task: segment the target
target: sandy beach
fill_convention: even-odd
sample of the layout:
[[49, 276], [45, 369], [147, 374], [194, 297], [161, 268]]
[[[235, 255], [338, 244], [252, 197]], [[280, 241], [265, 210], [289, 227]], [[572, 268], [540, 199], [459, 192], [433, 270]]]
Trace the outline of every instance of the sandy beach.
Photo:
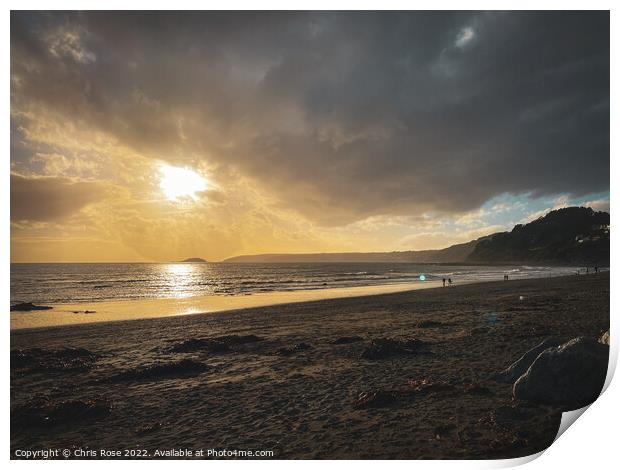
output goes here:
[[170, 455], [160, 452], [175, 449], [206, 450], [273, 451], [267, 458], [480, 459], [526, 456], [544, 449], [555, 439], [562, 409], [514, 401], [510, 384], [497, 383], [490, 378], [546, 338], [596, 337], [609, 328], [609, 273], [594, 275], [497, 282], [270, 306], [227, 312], [11, 331], [11, 451], [47, 449], [89, 450], [95, 452], [132, 450], [134, 454], [121, 456], [150, 458]]

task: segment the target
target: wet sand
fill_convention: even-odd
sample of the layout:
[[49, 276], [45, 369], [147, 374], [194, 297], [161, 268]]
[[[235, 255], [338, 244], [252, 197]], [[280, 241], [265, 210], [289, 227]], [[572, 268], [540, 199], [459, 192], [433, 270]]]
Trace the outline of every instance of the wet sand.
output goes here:
[[11, 452], [44, 448], [106, 450], [137, 449], [153, 458], [155, 450], [184, 449], [271, 450], [274, 458], [376, 458], [429, 459], [506, 458], [528, 455], [544, 449], [553, 441], [560, 422], [561, 409], [513, 401], [510, 384], [497, 383], [489, 378], [547, 337], [597, 336], [609, 327], [609, 274], [487, 283], [351, 298], [343, 298], [217, 313], [16, 331], [11, 332]]
[[270, 292], [263, 292], [250, 295], [213, 295], [173, 298], [154, 298], [148, 299], [74, 303], [70, 304], [52, 304], [54, 309], [43, 311], [21, 312], [11, 312], [11, 329], [37, 328], [55, 326], [141, 319], [226, 311], [292, 303], [338, 298], [356, 297], [440, 287], [441, 281], [428, 281], [426, 282], [386, 284], [381, 285]]

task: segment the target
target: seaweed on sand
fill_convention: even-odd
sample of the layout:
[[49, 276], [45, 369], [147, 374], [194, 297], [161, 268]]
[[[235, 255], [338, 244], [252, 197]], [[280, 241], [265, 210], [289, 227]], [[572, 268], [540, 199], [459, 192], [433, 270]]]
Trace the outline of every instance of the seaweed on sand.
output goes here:
[[101, 399], [57, 401], [53, 401], [48, 398], [36, 398], [23, 405], [14, 408], [11, 412], [11, 428], [47, 427], [77, 423], [81, 423], [92, 422], [107, 417], [111, 412], [112, 407], [108, 401]]
[[161, 379], [189, 377], [197, 375], [209, 369], [206, 364], [188, 359], [179, 361], [166, 363], [158, 363], [143, 367], [135, 368], [124, 370], [108, 378], [106, 381], [114, 383], [118, 382], [137, 381], [155, 381]]
[[42, 372], [51, 371], [55, 372], [70, 371], [84, 371], [90, 369], [100, 356], [84, 348], [77, 348], [68, 347], [58, 350], [48, 350], [39, 348], [17, 349], [10, 352], [11, 369], [22, 373], [31, 372]]
[[229, 352], [233, 346], [262, 341], [264, 339], [250, 333], [250, 335], [231, 335], [209, 338], [192, 338], [172, 346], [171, 351], [174, 352], [191, 352], [203, 350], [215, 353]]
[[425, 342], [416, 339], [402, 340], [398, 340], [387, 338], [379, 338], [371, 341], [369, 345], [366, 346], [361, 355], [361, 359], [366, 359], [375, 360], [388, 358], [401, 355], [412, 354], [420, 351], [426, 344]]

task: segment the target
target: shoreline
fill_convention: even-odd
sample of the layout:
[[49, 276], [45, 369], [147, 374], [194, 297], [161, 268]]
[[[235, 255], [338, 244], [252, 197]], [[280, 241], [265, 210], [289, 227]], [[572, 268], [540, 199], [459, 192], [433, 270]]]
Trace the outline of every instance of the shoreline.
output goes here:
[[[441, 290], [448, 289], [452, 290], [467, 286], [490, 285], [503, 285], [529, 281], [559, 279], [574, 279], [575, 275], [506, 280], [493, 280], [463, 281], [456, 285], [443, 287], [440, 281], [426, 281], [422, 283], [403, 283], [309, 290], [281, 291], [248, 295], [219, 295], [178, 298], [153, 298], [138, 300], [130, 300], [53, 304], [53, 310], [25, 312], [11, 312], [10, 333], [47, 331], [84, 326], [92, 326], [131, 322], [188, 317], [207, 317], [239, 313], [258, 312], [274, 307], [291, 308], [297, 306], [310, 305], [341, 300], [365, 300], [377, 297], [386, 297], [389, 302], [389, 296], [437, 289]], [[102, 307], [110, 309], [105, 317], [95, 317]], [[94, 314], [72, 313], [74, 311], [87, 311], [95, 308], [100, 308]], [[70, 320], [59, 324], [57, 319], [59, 314]], [[29, 326], [25, 324], [33, 319], [39, 324]], [[609, 271], [598, 274], [609, 278]], [[207, 309], [205, 302], [215, 301]], [[109, 318], [117, 314], [124, 315], [124, 317]], [[230, 300], [239, 305], [230, 307]], [[166, 306], [166, 311], [155, 311]]]
[[[49, 304], [54, 309], [25, 312], [10, 312], [10, 330], [13, 331], [126, 321], [194, 315], [203, 315], [274, 306], [312, 302], [334, 299], [363, 297], [440, 288], [454, 289], [457, 285], [442, 287], [442, 282], [438, 280], [407, 282], [360, 286], [266, 292], [262, 292], [244, 295], [211, 295], [170, 298], [154, 298], [104, 301]], [[459, 281], [458, 286], [499, 282], [511, 282], [530, 279], [548, 279], [548, 277], [533, 277], [525, 279], [514, 279], [510, 281], [490, 280], [477, 280]]]
[[384, 284], [371, 286], [341, 287], [321, 289], [262, 292], [249, 295], [213, 295], [173, 298], [155, 298], [111, 301], [50, 304], [54, 309], [26, 312], [11, 312], [11, 331], [101, 323], [208, 314], [257, 308], [343, 298], [353, 298], [429, 289], [441, 287], [441, 281], [423, 281], [425, 282]]
[[[512, 385], [490, 379], [547, 337], [555, 337], [565, 341], [578, 336], [597, 337], [609, 328], [609, 273], [594, 275], [488, 282], [443, 288], [286, 304], [213, 313], [54, 328], [11, 331], [11, 353], [37, 348], [34, 353], [47, 355], [73, 347], [87, 356], [80, 360], [43, 356], [45, 367], [22, 369], [11, 360], [11, 449], [64, 448], [68, 442], [79, 448], [134, 449], [197, 448], [259, 449], [274, 450], [274, 458], [326, 458], [479, 459], [520, 457], [541, 451], [552, 443], [560, 423], [561, 409], [513, 400]], [[19, 417], [36, 415], [39, 406], [55, 409], [65, 403], [94, 403], [98, 413], [42, 427]], [[384, 338], [400, 341], [419, 340], [426, 346], [419, 353], [377, 358], [363, 356], [372, 341]], [[391, 401], [360, 406], [360, 395], [375, 392]], [[438, 384], [437, 391], [414, 391], [412, 380]], [[208, 345], [217, 340], [240, 340], [223, 350], [209, 349]], [[157, 365], [173, 369], [155, 369], [146, 377], [141, 371]], [[195, 369], [175, 371], [182, 363]]]

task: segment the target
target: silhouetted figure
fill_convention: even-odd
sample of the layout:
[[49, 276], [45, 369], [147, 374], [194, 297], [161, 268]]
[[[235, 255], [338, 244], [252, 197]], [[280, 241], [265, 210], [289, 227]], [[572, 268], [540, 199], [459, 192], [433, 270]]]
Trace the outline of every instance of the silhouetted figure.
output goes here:
[[443, 285], [444, 288], [446, 285], [446, 278], [444, 278], [442, 279]]
[[452, 279], [450, 278], [448, 278], [448, 283], [450, 287], [452, 284]]
[[586, 270], [586, 274], [589, 274], [589, 269], [587, 266]]

